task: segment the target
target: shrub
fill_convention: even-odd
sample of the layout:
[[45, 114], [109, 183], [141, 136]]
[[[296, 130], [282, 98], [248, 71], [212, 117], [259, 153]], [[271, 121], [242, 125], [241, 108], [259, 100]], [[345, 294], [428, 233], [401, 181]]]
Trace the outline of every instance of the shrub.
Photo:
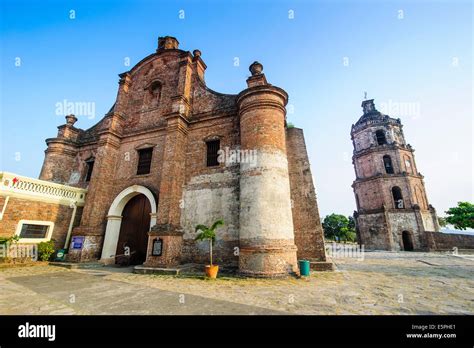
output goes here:
[[3, 244], [7, 244], [14, 243], [18, 242], [19, 238], [19, 236], [15, 235], [16, 236], [7, 237], [9, 238], [4, 237], [0, 237], [0, 245]]
[[54, 241], [50, 240], [52, 241], [42, 242], [38, 244], [38, 256], [41, 261], [48, 261], [54, 253], [55, 251], [54, 245]]

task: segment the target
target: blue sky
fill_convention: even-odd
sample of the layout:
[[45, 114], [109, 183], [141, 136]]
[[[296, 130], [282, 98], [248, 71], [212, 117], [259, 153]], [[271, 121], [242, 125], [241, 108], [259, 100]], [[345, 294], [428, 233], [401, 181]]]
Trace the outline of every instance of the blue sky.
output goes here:
[[[96, 118], [80, 117], [76, 127], [87, 128], [95, 124], [112, 105], [116, 97], [118, 76], [156, 49], [158, 36], [172, 35], [178, 38], [182, 50], [200, 49], [207, 65], [206, 82], [209, 87], [222, 93], [237, 93], [244, 89], [250, 62], [260, 61], [269, 82], [285, 89], [290, 95], [288, 120], [304, 130], [322, 216], [334, 212], [350, 215], [356, 207], [351, 186], [354, 176], [350, 127], [361, 115], [360, 104], [366, 91], [380, 109], [402, 120], [407, 141], [413, 145], [419, 171], [424, 175], [429, 199], [440, 215], [459, 200], [474, 201], [473, 178], [472, 29], [472, 3], [468, 1], [217, 1], [0, 1], [1, 74], [0, 79], [0, 169], [34, 177], [39, 175], [46, 146], [43, 139], [56, 136], [56, 127], [64, 122], [63, 116], [56, 115], [56, 103], [66, 100], [76, 102], [95, 102]], [[75, 19], [70, 18], [71, 10], [75, 11]], [[241, 64], [235, 67], [236, 56]], [[132, 66], [125, 66], [128, 57]]]

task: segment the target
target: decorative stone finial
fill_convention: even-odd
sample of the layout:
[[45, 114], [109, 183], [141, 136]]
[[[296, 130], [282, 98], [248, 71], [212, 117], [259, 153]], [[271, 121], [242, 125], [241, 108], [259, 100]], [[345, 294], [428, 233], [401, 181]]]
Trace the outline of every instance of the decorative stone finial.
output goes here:
[[196, 50], [193, 51], [193, 56], [196, 57], [200, 57], [201, 55], [201, 51], [196, 49]]
[[262, 74], [263, 69], [263, 65], [257, 61], [255, 61], [250, 65], [249, 69], [253, 77], [254, 76]]
[[173, 37], [169, 36], [164, 36], [166, 37], [159, 37], [158, 40], [158, 50], [173, 49], [178, 49], [179, 45], [179, 43], [177, 39]]
[[78, 119], [74, 116], [76, 115], [71, 114], [66, 116], [65, 116], [67, 124], [67, 125], [72, 126], [75, 124]]

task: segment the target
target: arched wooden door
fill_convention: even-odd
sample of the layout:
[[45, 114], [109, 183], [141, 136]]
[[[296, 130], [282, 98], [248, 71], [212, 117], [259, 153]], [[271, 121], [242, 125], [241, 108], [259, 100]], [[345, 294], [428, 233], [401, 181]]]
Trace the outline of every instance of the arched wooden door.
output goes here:
[[[122, 220], [116, 254], [116, 263], [123, 264], [130, 264], [134, 265], [143, 264], [146, 258], [148, 238], [148, 232], [150, 228], [150, 219], [151, 207], [148, 199], [143, 193], [131, 198], [124, 208], [122, 215]], [[130, 253], [129, 260], [126, 254], [127, 249]]]

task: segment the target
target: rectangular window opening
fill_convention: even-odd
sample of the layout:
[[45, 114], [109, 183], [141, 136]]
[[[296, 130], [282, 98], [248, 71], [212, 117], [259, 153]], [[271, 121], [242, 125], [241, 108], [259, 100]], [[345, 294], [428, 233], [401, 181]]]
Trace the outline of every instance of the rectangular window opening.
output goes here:
[[89, 182], [91, 179], [93, 169], [94, 165], [94, 161], [88, 161], [87, 164], [87, 171], [85, 179], [86, 182]]
[[218, 159], [219, 155], [218, 152], [220, 148], [220, 140], [212, 140], [214, 141], [209, 141], [206, 143], [207, 147], [207, 167], [211, 167], [220, 165], [219, 164]]
[[49, 225], [24, 224], [23, 223], [20, 234], [20, 238], [41, 239], [42, 239], [46, 238], [48, 233]]
[[138, 160], [137, 175], [148, 174], [150, 173], [151, 164], [152, 158], [153, 148], [148, 148], [144, 149], [138, 150], [139, 159]]

